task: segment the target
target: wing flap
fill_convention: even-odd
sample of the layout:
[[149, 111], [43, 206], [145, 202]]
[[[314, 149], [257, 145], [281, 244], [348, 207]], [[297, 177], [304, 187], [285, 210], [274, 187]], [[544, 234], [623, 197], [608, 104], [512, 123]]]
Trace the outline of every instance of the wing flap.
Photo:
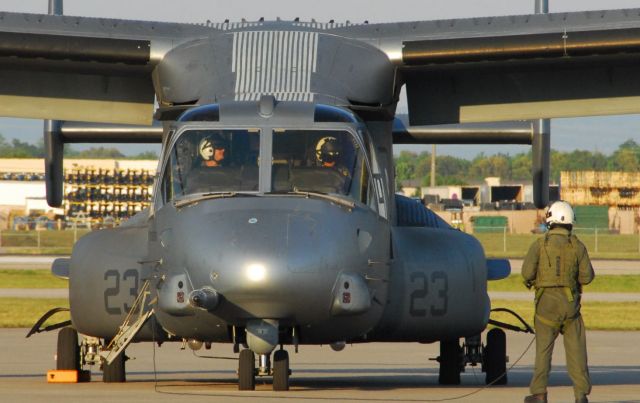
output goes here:
[[640, 28], [569, 32], [565, 29], [550, 33], [480, 37], [410, 41], [404, 42], [403, 53], [403, 61], [406, 66], [492, 61], [504, 61], [526, 59], [581, 57], [599, 55], [614, 55], [627, 53], [636, 54], [640, 53]]
[[150, 61], [150, 40], [122, 39], [43, 34], [29, 33], [0, 32], [0, 56], [33, 59], [63, 60], [87, 62], [118, 63], [141, 65], [147, 65]]
[[516, 63], [510, 66], [509, 62], [494, 64], [473, 63], [432, 71], [413, 70], [405, 73], [410, 120], [412, 125], [482, 122], [582, 116], [640, 113], [640, 104], [636, 101], [640, 93], [640, 81], [637, 76], [640, 66], [640, 55], [631, 57], [598, 59], [593, 57], [579, 61], [564, 58], [556, 63]]
[[148, 125], [152, 123], [154, 102], [154, 91], [150, 75], [81, 74], [74, 71], [66, 72], [52, 72], [32, 70], [18, 70], [0, 69], [0, 115], [14, 117], [46, 119]]
[[167, 51], [177, 44], [210, 32], [212, 28], [187, 24], [178, 24], [62, 16], [10, 13], [0, 12], [0, 116], [74, 121], [148, 125], [152, 123], [155, 95], [151, 72]]
[[385, 51], [402, 75], [399, 85], [406, 84], [411, 126], [602, 115], [640, 113], [640, 79], [640, 9], [565, 13], [414, 22], [342, 28], [341, 33], [367, 41]]

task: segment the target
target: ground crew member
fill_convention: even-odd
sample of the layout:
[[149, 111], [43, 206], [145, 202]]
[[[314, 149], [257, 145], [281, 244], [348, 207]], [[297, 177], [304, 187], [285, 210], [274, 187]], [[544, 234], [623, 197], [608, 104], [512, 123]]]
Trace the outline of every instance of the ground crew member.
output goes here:
[[528, 288], [536, 287], [534, 324], [536, 333], [536, 354], [534, 374], [530, 386], [531, 395], [525, 398], [525, 403], [547, 402], [547, 388], [554, 343], [559, 333], [563, 333], [568, 373], [573, 383], [576, 403], [588, 403], [587, 396], [591, 390], [591, 384], [587, 364], [586, 338], [584, 325], [580, 312], [580, 303], [582, 286], [590, 283], [594, 277], [594, 272], [585, 246], [571, 232], [575, 220], [573, 209], [569, 203], [562, 201], [556, 201], [547, 209], [546, 222], [549, 229], [545, 236], [532, 244], [523, 263], [522, 275]]

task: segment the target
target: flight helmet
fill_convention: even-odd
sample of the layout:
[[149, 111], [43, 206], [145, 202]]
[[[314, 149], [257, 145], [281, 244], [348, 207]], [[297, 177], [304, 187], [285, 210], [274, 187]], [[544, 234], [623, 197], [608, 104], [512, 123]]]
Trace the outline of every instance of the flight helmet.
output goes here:
[[571, 206], [568, 202], [560, 200], [552, 203], [547, 210], [546, 217], [546, 221], [547, 225], [556, 224], [564, 224], [573, 225], [575, 222], [575, 217], [574, 212]]
[[316, 146], [316, 159], [321, 163], [331, 163], [335, 162], [339, 159], [341, 151], [340, 146], [336, 138], [331, 136], [327, 136], [319, 140]]
[[213, 135], [206, 136], [201, 140], [198, 146], [198, 151], [200, 155], [204, 161], [210, 161], [214, 159], [215, 151], [217, 149], [227, 149], [227, 143], [225, 139], [218, 134], [211, 134]]

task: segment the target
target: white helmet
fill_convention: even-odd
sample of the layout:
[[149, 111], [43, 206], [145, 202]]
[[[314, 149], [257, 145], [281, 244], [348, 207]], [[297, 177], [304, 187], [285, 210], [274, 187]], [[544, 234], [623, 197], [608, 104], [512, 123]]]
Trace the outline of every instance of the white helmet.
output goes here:
[[564, 201], [560, 200], [555, 202], [550, 205], [547, 211], [546, 216], [546, 222], [548, 225], [553, 224], [568, 224], [573, 225], [575, 222], [575, 217], [574, 212], [570, 204]]
[[198, 149], [200, 155], [204, 161], [210, 161], [214, 159], [215, 149], [225, 149], [227, 145], [226, 140], [219, 135], [215, 134], [214, 135], [206, 136], [199, 142]]

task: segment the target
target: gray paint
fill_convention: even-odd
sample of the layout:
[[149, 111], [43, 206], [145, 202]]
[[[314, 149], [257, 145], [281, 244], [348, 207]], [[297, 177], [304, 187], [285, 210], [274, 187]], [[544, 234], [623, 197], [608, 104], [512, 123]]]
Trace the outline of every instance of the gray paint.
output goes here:
[[[490, 305], [486, 290], [487, 270], [483, 249], [474, 237], [450, 229], [397, 227], [391, 130], [400, 88], [407, 84], [410, 119], [413, 124], [459, 121], [456, 111], [461, 105], [640, 94], [636, 58], [624, 53], [638, 51], [635, 42], [632, 47], [606, 45], [623, 28], [634, 35], [640, 27], [640, 10], [627, 10], [388, 24], [341, 25], [283, 21], [194, 25], [0, 13], [4, 58], [0, 59], [0, 93], [9, 95], [150, 103], [155, 95], [161, 107], [220, 104], [220, 117], [218, 122], [164, 122], [163, 127], [163, 154], [159, 165], [162, 176], [172, 146], [183, 129], [257, 128], [261, 129], [260, 186], [257, 192], [182, 203], [163, 202], [158, 182], [153, 207], [117, 229], [97, 231], [82, 238], [74, 248], [69, 268], [72, 324], [82, 333], [109, 339], [115, 334], [142, 281], [150, 281], [157, 312], [137, 338], [150, 341], [153, 324], [158, 338], [194, 338], [205, 341], [231, 342], [234, 331], [250, 327], [253, 348], [261, 353], [279, 342], [292, 344], [294, 331], [301, 345], [379, 340], [432, 342], [479, 334], [487, 324]], [[378, 210], [358, 202], [348, 203], [335, 198], [270, 194], [272, 130], [279, 128], [347, 130], [360, 149], [366, 150]], [[489, 46], [471, 59], [459, 54], [471, 44], [539, 45], [582, 30], [584, 38], [600, 38], [597, 52], [537, 60], [535, 49], [517, 62]], [[348, 122], [314, 122], [316, 104], [336, 105], [359, 114]], [[536, 181], [544, 184], [548, 171], [548, 136], [534, 137]], [[72, 50], [49, 49], [39, 46], [38, 37], [51, 42], [97, 44], [84, 55]], [[213, 289], [220, 299], [201, 310], [188, 302], [193, 291]], [[436, 63], [428, 48], [436, 43], [447, 57]], [[266, 345], [257, 340], [264, 324]], [[60, 157], [52, 147], [51, 158]]]

